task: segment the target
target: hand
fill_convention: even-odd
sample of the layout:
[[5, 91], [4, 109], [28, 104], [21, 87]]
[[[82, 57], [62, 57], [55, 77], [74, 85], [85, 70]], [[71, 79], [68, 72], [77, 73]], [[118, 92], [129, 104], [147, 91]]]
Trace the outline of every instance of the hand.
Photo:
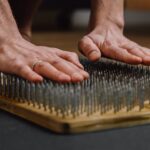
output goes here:
[[[37, 46], [23, 39], [18, 39], [12, 40], [8, 40], [4, 42], [0, 45], [0, 71], [16, 74], [28, 80], [36, 82], [37, 81], [41, 81], [43, 80], [43, 76], [59, 82], [78, 82], [88, 78], [88, 73], [84, 71], [83, 67], [80, 63], [77, 54], [76, 54], [72, 52], [63, 51], [59, 49], [55, 48], [51, 48], [42, 46]], [[32, 70], [32, 66], [37, 60], [41, 60], [41, 62], [37, 64], [34, 68], [34, 70]]]
[[82, 38], [79, 42], [79, 48], [80, 52], [86, 56], [89, 60], [93, 61], [97, 61], [102, 56], [117, 60], [127, 63], [132, 64], [139, 64], [150, 65], [150, 49], [143, 47], [132, 41], [126, 38], [123, 34], [122, 30], [119, 28], [111, 24], [112, 25], [110, 25], [106, 27], [98, 27]]
[[10, 73], [16, 74], [23, 77], [24, 78], [31, 81], [41, 81], [43, 80], [43, 76], [59, 82], [78, 82], [88, 78], [88, 73], [83, 70], [83, 66], [80, 63], [76, 54], [75, 53], [67, 52], [54, 48], [43, 47], [41, 46], [37, 46], [29, 42], [24, 39], [23, 38], [18, 29], [18, 27], [12, 14], [12, 12], [9, 4], [7, 0], [1, 0], [0, 3], [0, 71]]

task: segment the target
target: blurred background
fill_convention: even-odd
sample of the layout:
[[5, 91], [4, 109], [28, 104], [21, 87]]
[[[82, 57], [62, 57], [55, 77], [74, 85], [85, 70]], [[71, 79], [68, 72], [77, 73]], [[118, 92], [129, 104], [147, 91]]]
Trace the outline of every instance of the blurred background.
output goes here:
[[[90, 0], [82, 0], [78, 1], [62, 0], [58, 1], [54, 0], [44, 0], [39, 10], [34, 19], [33, 28], [34, 33], [33, 36], [33, 41], [40, 44], [44, 44], [50, 46], [54, 46], [63, 49], [69, 50], [73, 49], [77, 49], [76, 46], [77, 46], [77, 42], [82, 36], [85, 33], [89, 18], [90, 12]], [[125, 31], [125, 35], [131, 39], [145, 46], [150, 47], [150, 0], [126, 0], [125, 3], [125, 18], [126, 22]]]
[[[34, 22], [34, 28], [43, 30], [58, 29], [66, 30], [73, 29], [83, 29], [87, 26], [89, 18], [90, 12], [89, 7], [90, 9], [90, 0], [71, 1], [69, 0], [60, 0], [59, 2], [55, 0], [44, 0], [40, 8], [40, 10], [36, 16]], [[126, 23], [126, 27], [142, 27], [142, 26], [150, 28], [150, 0], [127, 0], [125, 3], [125, 9], [126, 7], [125, 15]]]

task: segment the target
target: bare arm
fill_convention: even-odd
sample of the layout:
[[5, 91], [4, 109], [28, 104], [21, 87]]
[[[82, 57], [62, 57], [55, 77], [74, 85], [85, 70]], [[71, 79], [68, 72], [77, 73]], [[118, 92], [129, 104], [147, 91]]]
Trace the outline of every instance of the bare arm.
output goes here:
[[91, 12], [90, 23], [90, 27], [94, 29], [96, 27], [101, 25], [105, 23], [106, 26], [106, 21], [109, 21], [115, 23], [122, 28], [123, 28], [124, 24], [124, 0], [91, 0]]
[[0, 39], [3, 40], [4, 40], [4, 36], [8, 37], [7, 36], [9, 35], [10, 36], [12, 35], [16, 37], [21, 37], [18, 30], [16, 23], [12, 14], [12, 12], [10, 8], [9, 4], [7, 0], [1, 0], [0, 3], [0, 29], [1, 27], [0, 34]]
[[141, 46], [125, 37], [123, 34], [124, 26], [124, 0], [91, 0], [91, 16], [90, 18], [88, 31], [87, 35], [82, 38], [79, 42], [79, 50], [87, 57], [92, 61], [96, 61], [96, 60], [100, 59], [101, 56], [107, 57], [113, 59], [127, 63], [134, 64], [141, 64], [150, 65], [150, 49]]
[[52, 48], [41, 46], [37, 46], [27, 41], [21, 36], [19, 32], [14, 18], [11, 11], [9, 4], [7, 0], [1, 0], [0, 3], [0, 71], [16, 74], [31, 81], [42, 81], [44, 76], [53, 80], [55, 80], [61, 82], [78, 82], [88, 78], [88, 73], [87, 73], [83, 70], [83, 66], [80, 63], [77, 55], [71, 52], [66, 52], [56, 48]]

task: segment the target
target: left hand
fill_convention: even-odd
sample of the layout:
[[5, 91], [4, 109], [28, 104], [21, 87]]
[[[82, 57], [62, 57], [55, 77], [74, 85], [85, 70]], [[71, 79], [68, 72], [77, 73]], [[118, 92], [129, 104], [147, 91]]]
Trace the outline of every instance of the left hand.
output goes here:
[[143, 47], [125, 37], [120, 29], [114, 28], [112, 25], [110, 28], [105, 29], [107, 30], [103, 30], [107, 32], [101, 32], [94, 30], [88, 34], [83, 37], [79, 42], [78, 48], [79, 46], [79, 51], [86, 56], [89, 60], [94, 61], [95, 61], [99, 60], [101, 56], [102, 56], [117, 60], [127, 63], [132, 64], [139, 64], [150, 65], [150, 49]]

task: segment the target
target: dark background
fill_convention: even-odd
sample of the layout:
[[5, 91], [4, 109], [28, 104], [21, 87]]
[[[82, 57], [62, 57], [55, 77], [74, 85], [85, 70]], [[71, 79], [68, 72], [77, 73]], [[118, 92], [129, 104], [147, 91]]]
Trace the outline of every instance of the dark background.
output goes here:
[[[34, 31], [48, 31], [46, 30], [56, 31], [85, 30], [87, 26], [90, 12], [90, 0], [77, 0], [73, 1], [69, 0], [43, 0], [43, 2], [39, 10], [34, 19], [33, 27]], [[150, 12], [147, 8], [146, 11], [142, 5], [140, 10], [135, 8], [133, 9], [126, 7], [125, 8], [125, 31], [128, 32], [135, 32], [146, 33], [150, 34]], [[74, 14], [76, 17], [76, 13], [78, 13], [77, 17], [74, 18]], [[84, 15], [81, 14], [84, 13]], [[143, 0], [138, 0], [141, 1]]]
[[57, 9], [58, 8], [68, 8], [68, 6], [74, 9], [79, 8], [89, 8], [90, 6], [90, 0], [83, 0], [77, 1], [79, 0], [74, 1], [66, 0], [58, 0], [60, 1], [54, 0], [45, 0], [42, 5], [42, 7], [47, 8]]
[[[39, 10], [39, 12], [45, 12], [45, 17], [47, 14], [47, 19], [49, 19], [49, 22], [46, 23], [43, 29], [43, 22], [41, 26], [36, 25], [38, 24], [37, 22], [40, 22], [40, 17], [35, 20], [37, 20], [36, 23], [34, 23], [34, 29], [41, 30], [48, 30], [52, 29], [59, 30], [68, 30], [72, 29], [71, 26], [71, 19], [72, 15], [76, 10], [81, 9], [89, 9], [90, 7], [90, 0], [77, 0], [73, 1], [69, 0], [58, 0], [60, 1], [54, 0], [43, 0], [43, 1]], [[51, 13], [52, 15], [48, 14]], [[51, 23], [52, 22], [54, 23]]]

